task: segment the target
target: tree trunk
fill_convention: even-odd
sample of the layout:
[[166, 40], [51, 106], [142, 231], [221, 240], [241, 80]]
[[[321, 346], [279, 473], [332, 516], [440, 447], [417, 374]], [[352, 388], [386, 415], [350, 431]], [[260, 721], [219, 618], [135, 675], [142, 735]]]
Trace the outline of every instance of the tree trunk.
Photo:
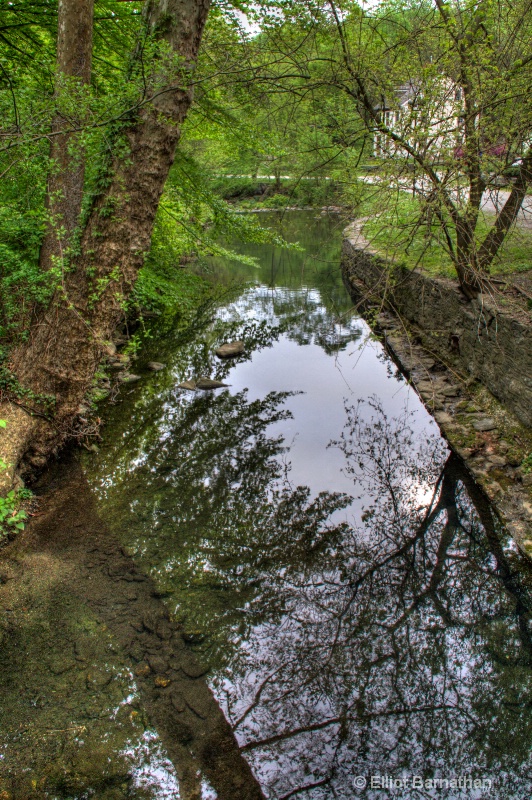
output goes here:
[[[41, 246], [40, 257], [40, 266], [44, 271], [63, 263], [74, 231], [78, 223], [81, 209], [85, 168], [83, 154], [79, 152], [74, 155], [70, 150], [73, 136], [68, 130], [70, 124], [60, 113], [56, 113], [52, 124], [50, 156], [51, 168], [48, 180], [46, 207], [49, 215], [48, 228]], [[61, 92], [73, 90], [72, 79], [82, 86], [90, 84], [92, 52], [94, 0], [58, 0], [58, 27], [56, 81], [56, 98], [60, 97]]]
[[532, 152], [529, 152], [523, 160], [518, 176], [506, 202], [498, 214], [494, 225], [488, 234], [479, 250], [479, 262], [483, 270], [488, 270], [497, 254], [509, 231], [517, 219], [520, 210], [528, 187], [532, 182]]
[[461, 289], [468, 299], [473, 299], [478, 296], [482, 289], [483, 282], [480, 268], [478, 263], [475, 238], [474, 233], [475, 227], [470, 222], [467, 216], [457, 216], [455, 224], [456, 228], [456, 257], [455, 266]]
[[[34, 467], [43, 466], [47, 458], [68, 436], [79, 405], [90, 385], [104, 346], [123, 314], [124, 303], [130, 294], [149, 247], [155, 215], [180, 135], [180, 125], [184, 121], [192, 100], [191, 75], [196, 59], [209, 7], [209, 0], [148, 0], [143, 12], [147, 32], [155, 41], [164, 43], [163, 56], [150, 65], [157, 82], [156, 93], [147, 83], [153, 99], [139, 106], [139, 110], [122, 124], [120, 147], [112, 156], [105, 188], [95, 201], [80, 239], [80, 255], [76, 256], [48, 308], [40, 312], [31, 327], [27, 343], [17, 348], [12, 355], [11, 367], [34, 407], [43, 394], [53, 403], [50, 419], [33, 416], [28, 423], [32, 428], [25, 462]], [[167, 46], [180, 57], [178, 66], [167, 54]]]

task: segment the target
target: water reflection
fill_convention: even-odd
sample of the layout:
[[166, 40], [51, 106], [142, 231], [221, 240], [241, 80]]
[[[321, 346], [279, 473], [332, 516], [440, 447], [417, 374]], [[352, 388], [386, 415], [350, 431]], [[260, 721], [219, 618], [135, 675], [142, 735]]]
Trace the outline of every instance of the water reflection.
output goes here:
[[[532, 790], [529, 762], [531, 705], [530, 593], [518, 555], [512, 552], [478, 489], [447, 449], [434, 426], [377, 345], [365, 339], [364, 323], [345, 314], [348, 301], [338, 288], [339, 275], [324, 269], [311, 282], [294, 253], [280, 270], [265, 252], [261, 282], [204, 322], [192, 341], [167, 341], [167, 351], [157, 354], [170, 368], [134, 390], [125, 407], [113, 410], [100, 459], [88, 467], [101, 512], [142, 571], [149, 573], [184, 631], [187, 642], [210, 664], [209, 681], [267, 798], [353, 798], [355, 775], [491, 778], [493, 790], [449, 790], [442, 796], [523, 798]], [[225, 380], [231, 387], [216, 394], [191, 394], [175, 388], [182, 379], [203, 374]], [[247, 352], [234, 363], [218, 362], [212, 354], [218, 344], [233, 337], [245, 340]], [[367, 787], [363, 797], [440, 797], [442, 790], [427, 788], [380, 792]], [[271, 287], [281, 274], [283, 286]], [[211, 796], [201, 785], [195, 793]]]
[[[360, 407], [348, 408], [346, 427], [340, 443], [357, 490], [371, 499], [361, 525], [353, 527], [316, 559], [295, 559], [287, 552], [264, 581], [269, 589], [256, 601], [256, 625], [243, 653], [216, 682], [218, 692], [252, 762], [273, 797], [290, 797], [306, 788], [312, 798], [351, 796], [353, 777], [374, 775], [467, 776], [493, 779], [495, 797], [523, 797], [524, 786], [530, 786], [530, 640], [529, 625], [530, 595], [521, 584], [500, 545], [490, 540], [495, 525], [481, 497], [468, 495], [465, 488], [469, 481], [458, 463], [431, 438], [416, 448], [407, 415], [391, 421], [375, 403], [373, 418], [362, 417]], [[409, 790], [392, 796], [429, 797], [439, 792]], [[364, 796], [383, 796], [377, 790]]]

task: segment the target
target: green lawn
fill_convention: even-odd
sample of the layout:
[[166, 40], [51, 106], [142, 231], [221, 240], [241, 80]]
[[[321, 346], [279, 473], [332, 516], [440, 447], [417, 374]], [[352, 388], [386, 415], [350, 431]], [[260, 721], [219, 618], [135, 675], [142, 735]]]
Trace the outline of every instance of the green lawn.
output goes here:
[[[368, 198], [362, 201], [360, 215], [369, 217], [363, 228], [364, 235], [381, 254], [394, 262], [412, 268], [418, 268], [430, 274], [457, 277], [445, 248], [443, 234], [437, 225], [433, 223], [429, 236], [427, 226], [420, 227], [416, 224], [421, 210], [417, 200], [403, 192], [386, 195], [382, 192], [369, 191]], [[532, 229], [515, 228], [509, 235], [492, 267], [491, 274], [501, 274], [524, 271], [532, 269]], [[487, 215], [479, 221], [477, 229], [480, 244], [494, 221], [494, 216]]]

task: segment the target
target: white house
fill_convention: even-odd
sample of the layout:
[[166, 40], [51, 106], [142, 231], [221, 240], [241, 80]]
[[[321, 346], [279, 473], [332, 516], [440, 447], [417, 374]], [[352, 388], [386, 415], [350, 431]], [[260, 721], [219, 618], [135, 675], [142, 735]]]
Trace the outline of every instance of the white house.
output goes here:
[[[463, 137], [462, 97], [460, 88], [447, 77], [426, 82], [422, 86], [413, 82], [407, 82], [396, 89], [395, 96], [390, 99], [386, 98], [376, 108], [380, 120], [391, 131], [401, 136], [405, 142], [435, 161], [439, 161], [447, 156], [460, 157], [457, 153], [462, 143]], [[373, 140], [373, 153], [375, 157], [388, 157], [392, 156], [409, 157], [407, 149], [381, 130], [375, 129]]]

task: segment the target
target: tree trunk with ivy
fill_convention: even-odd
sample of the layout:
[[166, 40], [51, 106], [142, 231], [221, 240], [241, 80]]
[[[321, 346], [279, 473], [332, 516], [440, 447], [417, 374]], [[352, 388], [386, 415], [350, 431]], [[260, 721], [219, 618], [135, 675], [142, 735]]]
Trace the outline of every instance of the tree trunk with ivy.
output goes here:
[[[69, 130], [73, 121], [57, 110], [52, 125], [50, 155], [51, 168], [48, 178], [46, 205], [49, 218], [48, 227], [40, 250], [40, 266], [44, 271], [62, 263], [66, 260], [74, 231], [78, 225], [82, 204], [85, 167], [83, 153], [79, 147], [75, 147], [75, 137]], [[83, 95], [83, 87], [90, 84], [93, 32], [94, 0], [58, 0], [58, 26], [56, 80], [55, 92], [59, 107], [62, 92], [75, 82]]]
[[[154, 44], [157, 54], [149, 66], [145, 101], [116, 123], [108, 136], [115, 143], [100, 182], [101, 187], [79, 235], [79, 254], [73, 257], [49, 305], [35, 314], [27, 341], [13, 352], [10, 365], [17, 384], [8, 403], [4, 403], [0, 415], [8, 421], [11, 464], [23, 457], [26, 466], [41, 467], [68, 436], [79, 407], [90, 385], [108, 340], [120, 320], [149, 246], [156, 212], [180, 136], [180, 127], [186, 116], [192, 100], [192, 76], [209, 7], [209, 0], [148, 0], [144, 9], [145, 32]], [[133, 59], [140, 60], [143, 52], [140, 46]], [[77, 0], [70, 0], [74, 9]]]

